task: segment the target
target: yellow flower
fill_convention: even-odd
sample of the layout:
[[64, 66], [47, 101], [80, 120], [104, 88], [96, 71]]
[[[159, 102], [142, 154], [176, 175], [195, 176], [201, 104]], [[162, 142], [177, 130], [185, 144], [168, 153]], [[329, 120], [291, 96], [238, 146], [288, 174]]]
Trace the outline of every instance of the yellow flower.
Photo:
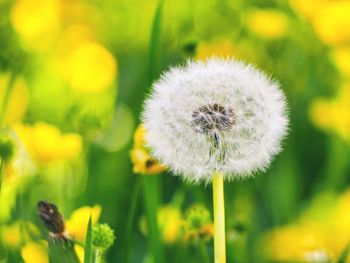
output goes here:
[[[4, 121], [7, 123], [13, 123], [21, 120], [26, 112], [28, 104], [29, 95], [26, 83], [22, 77], [17, 77], [14, 82], [12, 89], [7, 102], [7, 106], [4, 113]], [[10, 73], [0, 74], [0, 105], [3, 105], [6, 92], [7, 92], [8, 86], [10, 79]]]
[[154, 175], [162, 172], [166, 170], [166, 166], [161, 164], [151, 156], [149, 151], [146, 147], [145, 136], [145, 127], [141, 124], [136, 130], [134, 136], [134, 146], [130, 153], [131, 160], [133, 163], [133, 172], [139, 174]]
[[68, 57], [66, 61], [64, 75], [71, 87], [79, 91], [88, 92], [99, 92], [111, 87], [115, 80], [117, 72], [117, 62], [111, 53], [103, 46], [94, 42], [86, 42], [77, 46]]
[[318, 9], [321, 8], [322, 4], [328, 0], [306, 0], [308, 1], [302, 0], [289, 0], [291, 6], [298, 12], [306, 17], [306, 18], [311, 19], [315, 14]]
[[320, 259], [320, 262], [328, 262], [331, 258], [333, 261], [336, 257], [332, 251], [331, 252], [327, 246], [327, 239], [328, 237], [322, 226], [314, 225], [303, 226], [301, 225], [292, 225], [275, 229], [267, 234], [264, 244], [267, 246], [268, 257], [273, 261], [286, 262], [295, 262], [299, 261], [304, 262], [313, 262], [317, 259]]
[[[47, 242], [42, 240], [42, 241], [37, 242], [33, 241], [31, 241], [25, 244], [26, 245], [21, 248], [21, 256], [25, 263], [49, 263], [48, 251], [48, 247]], [[74, 245], [74, 249], [78, 257], [80, 262], [84, 262], [84, 249], [81, 245], [75, 244]]]
[[341, 91], [337, 97], [329, 100], [320, 98], [315, 100], [311, 106], [310, 111], [310, 116], [315, 125], [322, 129], [335, 132], [342, 138], [346, 140], [350, 140], [350, 86], [347, 85], [343, 87], [342, 86]]
[[248, 12], [246, 20], [247, 26], [249, 30], [258, 36], [265, 39], [273, 39], [280, 38], [286, 35], [289, 25], [288, 17], [283, 13], [277, 10], [271, 9], [261, 9], [257, 10], [252, 10]]
[[335, 48], [332, 53], [332, 56], [333, 60], [340, 71], [344, 76], [349, 77], [350, 77], [350, 47], [342, 47], [338, 48]]
[[46, 164], [52, 161], [56, 161], [73, 159], [81, 154], [82, 148], [82, 139], [80, 135], [75, 133], [70, 133], [62, 134], [60, 130], [56, 126], [41, 122], [39, 122], [32, 126], [28, 126], [23, 124], [16, 124], [14, 127], [15, 132], [17, 133], [29, 152], [36, 161], [40, 164]]
[[[295, 224], [279, 227], [268, 232], [265, 237], [262, 244], [268, 253], [268, 257], [274, 261], [289, 262], [300, 261], [305, 262], [334, 262], [342, 253], [350, 241], [350, 216], [348, 212], [350, 208], [350, 189], [339, 196], [329, 195], [321, 195], [315, 199], [312, 206], [304, 212]], [[348, 257], [346, 262], [350, 262], [350, 257]]]
[[178, 240], [179, 237], [182, 224], [181, 212], [180, 211], [177, 207], [173, 206], [164, 206], [159, 209], [158, 214], [158, 218], [159, 226], [163, 242], [167, 244], [169, 244], [173, 243]]
[[350, 22], [349, 18], [350, 8], [350, 1], [333, 1], [331, 2], [327, 2], [327, 4], [321, 5], [321, 7], [315, 14], [312, 21], [313, 26], [315, 31], [321, 40], [327, 44], [332, 45], [345, 45], [350, 43]]
[[[181, 212], [178, 207], [171, 205], [166, 205], [168, 206], [163, 206], [158, 209], [157, 218], [161, 237], [162, 241], [166, 244], [171, 244], [179, 240], [181, 234], [181, 230], [183, 222], [182, 219]], [[148, 227], [146, 217], [142, 216], [140, 220], [140, 225], [141, 231], [144, 235], [148, 235]]]
[[2, 225], [1, 234], [0, 238], [1, 238], [2, 243], [9, 247], [13, 248], [17, 248], [18, 247], [24, 242], [28, 241], [31, 235], [38, 236], [39, 232], [37, 228], [32, 223], [28, 222], [21, 221], [17, 221], [9, 225]]
[[37, 242], [31, 241], [26, 244], [21, 250], [21, 256], [25, 263], [49, 263], [48, 254], [48, 247], [46, 242]]
[[312, 121], [313, 121], [315, 125], [323, 129], [325, 129], [329, 127], [331, 120], [332, 116], [331, 115], [331, 109], [329, 103], [326, 99], [322, 98], [318, 98], [313, 101], [313, 102], [310, 109], [310, 117]]
[[349, 212], [350, 206], [350, 191], [349, 189], [341, 195], [338, 201], [335, 206], [335, 210], [333, 216], [334, 217], [330, 220], [335, 224], [336, 228], [340, 230], [339, 232], [347, 237], [347, 241], [349, 241], [350, 239], [350, 216]]
[[78, 257], [80, 262], [84, 262], [84, 253], [85, 255], [84, 247], [80, 246], [82, 245], [75, 244], [74, 247], [76, 253]]
[[196, 48], [196, 51], [195, 58], [199, 60], [204, 60], [213, 56], [224, 58], [231, 57], [238, 54], [236, 54], [236, 50], [231, 40], [225, 38], [221, 38], [210, 42], [200, 42]]
[[101, 207], [98, 205], [96, 205], [92, 207], [85, 206], [75, 210], [71, 215], [70, 219], [66, 221], [66, 229], [68, 233], [72, 238], [74, 240], [76, 240], [82, 242], [85, 240], [86, 231], [88, 223], [91, 214], [91, 216], [93, 225], [97, 223], [99, 219], [101, 212]]
[[14, 28], [21, 37], [25, 44], [36, 50], [41, 50], [42, 47], [46, 47], [48, 43], [51, 43], [60, 26], [60, 0], [16, 0], [11, 13], [11, 18]]

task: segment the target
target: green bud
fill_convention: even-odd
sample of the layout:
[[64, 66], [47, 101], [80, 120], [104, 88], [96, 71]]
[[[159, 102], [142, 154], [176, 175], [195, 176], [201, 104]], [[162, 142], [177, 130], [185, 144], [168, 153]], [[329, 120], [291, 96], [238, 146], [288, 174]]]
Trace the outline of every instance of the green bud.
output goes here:
[[197, 230], [206, 225], [211, 223], [211, 219], [209, 211], [203, 206], [201, 205], [195, 205], [193, 206], [187, 210], [185, 217], [185, 223], [187, 230]]
[[108, 224], [95, 224], [97, 225], [93, 226], [92, 233], [92, 242], [94, 246], [99, 248], [103, 250], [105, 250], [112, 246], [116, 237], [115, 236], [114, 232], [110, 227]]

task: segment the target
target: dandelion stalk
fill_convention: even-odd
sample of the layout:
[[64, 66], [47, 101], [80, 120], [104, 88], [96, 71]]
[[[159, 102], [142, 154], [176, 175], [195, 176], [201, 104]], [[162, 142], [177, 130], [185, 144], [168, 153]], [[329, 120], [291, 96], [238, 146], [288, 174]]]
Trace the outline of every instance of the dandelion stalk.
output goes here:
[[213, 180], [212, 184], [213, 188], [213, 196], [214, 218], [214, 251], [215, 263], [226, 263], [226, 250], [225, 227], [225, 219], [224, 196], [224, 185], [223, 174], [219, 172], [215, 172], [213, 176]]

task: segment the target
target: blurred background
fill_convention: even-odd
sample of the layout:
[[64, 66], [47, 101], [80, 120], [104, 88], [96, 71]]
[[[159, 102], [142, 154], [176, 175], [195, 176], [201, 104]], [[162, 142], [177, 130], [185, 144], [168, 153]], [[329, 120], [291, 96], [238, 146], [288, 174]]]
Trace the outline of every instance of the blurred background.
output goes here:
[[143, 130], [139, 117], [143, 101], [153, 81], [172, 65], [182, 64], [188, 59], [203, 60], [211, 56], [234, 57], [253, 64], [279, 81], [288, 98], [290, 121], [289, 135], [284, 142], [284, 151], [276, 158], [267, 172], [245, 180], [226, 183], [225, 188], [228, 262], [350, 262], [348, 255], [350, 233], [350, 1], [334, 0], [248, 0], [163, 1], [121, 0], [0, 0], [0, 156], [1, 160], [0, 217], [0, 262], [47, 262], [47, 233], [37, 215], [36, 205], [39, 200], [48, 200], [56, 204], [65, 217], [67, 233], [77, 242], [76, 249], [81, 257], [83, 250], [82, 245], [90, 213], [94, 222], [108, 223], [114, 230], [117, 238], [114, 245], [106, 253], [106, 262], [213, 262], [211, 187], [207, 186], [186, 184], [166, 171], [165, 167], [152, 158], [142, 139]]

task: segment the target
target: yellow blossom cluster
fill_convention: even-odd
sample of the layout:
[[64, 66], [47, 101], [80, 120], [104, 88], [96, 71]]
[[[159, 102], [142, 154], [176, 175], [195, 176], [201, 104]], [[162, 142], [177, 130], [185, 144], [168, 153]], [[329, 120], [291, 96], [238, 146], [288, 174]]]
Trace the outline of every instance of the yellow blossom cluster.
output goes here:
[[271, 40], [280, 38], [284, 37], [287, 33], [289, 29], [289, 22], [288, 18], [286, 14], [276, 9], [256, 9], [247, 11], [246, 21], [246, 25], [249, 30], [256, 35], [261, 38], [267, 40]]
[[82, 137], [76, 133], [69, 133], [63, 134], [56, 126], [42, 122], [38, 122], [33, 125], [17, 124], [13, 126], [20, 139], [24, 144], [27, 150], [34, 160], [39, 164], [46, 164], [53, 161], [69, 160], [78, 157], [82, 151]]
[[350, 142], [350, 85], [342, 87], [340, 92], [337, 97], [333, 99], [319, 98], [315, 100], [311, 106], [310, 113], [311, 118], [314, 123], [318, 127], [327, 131], [333, 132], [345, 140]]
[[[314, 204], [306, 211], [301, 216], [298, 221], [290, 225], [282, 226], [272, 230], [266, 234], [263, 245], [263, 249], [267, 250], [269, 259], [280, 262], [335, 262], [346, 248], [350, 240], [350, 217], [348, 212], [350, 208], [350, 189], [338, 197], [335, 197], [330, 206], [326, 206], [323, 201], [315, 200]], [[350, 257], [348, 257], [346, 262], [350, 262]], [[325, 198], [322, 195], [319, 199]]]
[[114, 86], [117, 73], [117, 62], [111, 51], [106, 48], [103, 44], [99, 42], [90, 21], [94, 14], [94, 10], [88, 3], [80, 1], [44, 0], [15, 0], [11, 14], [11, 21], [13, 26], [21, 41], [22, 46], [40, 57], [44, 64], [57, 76], [61, 78], [74, 90], [79, 92], [92, 93], [101, 92]]
[[309, 20], [315, 31], [318, 37], [325, 43], [331, 46], [335, 46], [350, 45], [350, 23], [348, 15], [350, 11], [350, 1], [340, 1], [318, 0], [311, 0], [307, 1], [301, 0], [290, 0], [291, 6], [300, 14]]
[[331, 98], [316, 98], [312, 103], [310, 109], [310, 118], [317, 127], [326, 131], [333, 132], [342, 138], [348, 141], [350, 138], [350, 89], [349, 85], [350, 81], [350, 22], [349, 18], [350, 8], [350, 1], [344, 1], [312, 0], [309, 1], [295, 0], [290, 0], [291, 6], [303, 17], [309, 21], [319, 39], [329, 46], [329, 58], [333, 61], [334, 65], [338, 68], [341, 82], [335, 97]]

